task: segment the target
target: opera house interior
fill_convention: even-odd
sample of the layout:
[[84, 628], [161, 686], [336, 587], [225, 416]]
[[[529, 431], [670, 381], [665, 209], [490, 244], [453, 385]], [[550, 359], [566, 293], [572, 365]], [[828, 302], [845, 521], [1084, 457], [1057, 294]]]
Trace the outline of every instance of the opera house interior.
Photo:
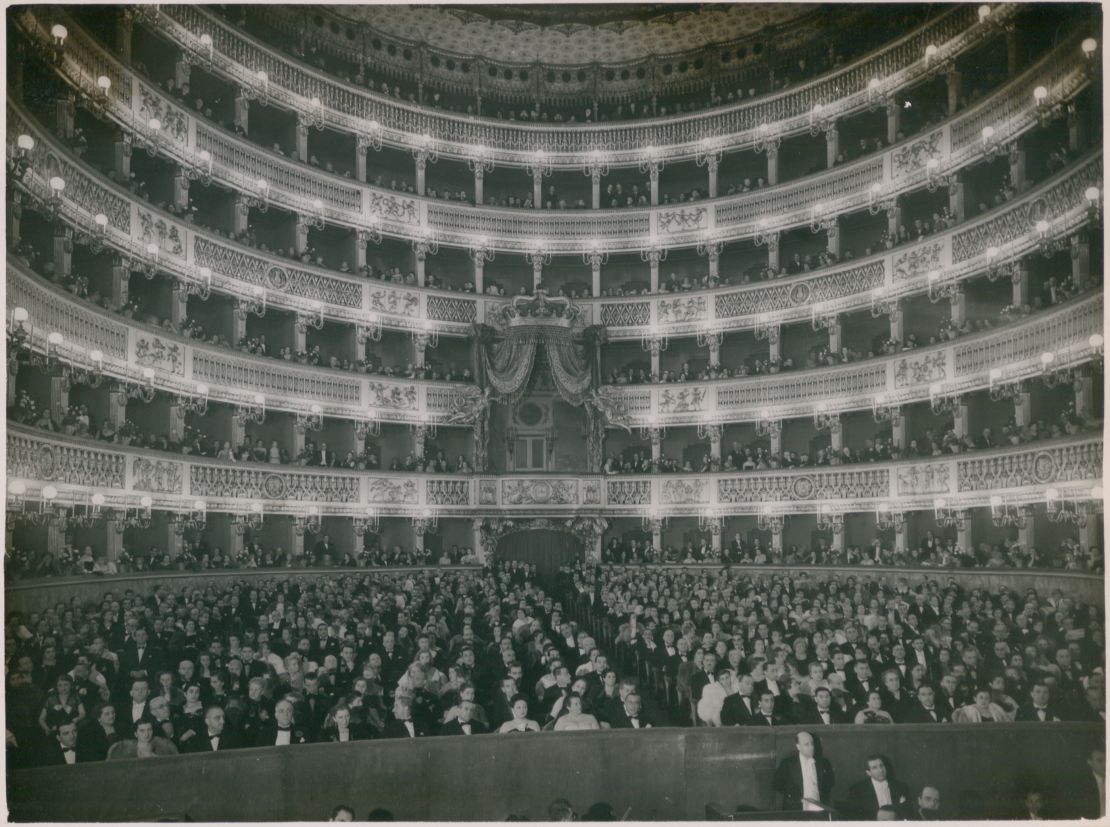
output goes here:
[[991, 4], [11, 5], [7, 15], [5, 703], [8, 816], [16, 821], [633, 820], [819, 820], [1097, 818], [1105, 815], [1104, 403], [1102, 9], [1095, 3]]

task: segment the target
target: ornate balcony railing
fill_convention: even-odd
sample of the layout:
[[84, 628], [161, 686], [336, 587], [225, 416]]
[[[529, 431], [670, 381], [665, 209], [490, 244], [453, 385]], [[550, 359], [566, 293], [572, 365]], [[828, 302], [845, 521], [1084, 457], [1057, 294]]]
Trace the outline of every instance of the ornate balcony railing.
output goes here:
[[[954, 341], [844, 366], [706, 382], [602, 387], [598, 395], [610, 426], [632, 428], [711, 424], [811, 416], [819, 402], [829, 414], [871, 408], [877, 395], [885, 394], [885, 405], [899, 405], [926, 400], [937, 386], [944, 395], [957, 395], [990, 387], [992, 368], [1002, 369], [1007, 383], [1040, 375], [1042, 353], [1054, 353], [1053, 368], [1064, 369], [1098, 357], [1089, 337], [1102, 333], [1103, 294], [1099, 291], [1000, 329], [962, 337]], [[434, 423], [466, 425], [486, 402], [476, 386], [395, 379], [293, 365], [185, 340], [146, 326], [127, 322], [79, 300], [31, 275], [25, 266], [8, 259], [8, 307], [26, 307], [33, 327], [31, 342], [36, 351], [45, 352], [50, 331], [63, 333], [59, 359], [83, 365], [88, 350], [101, 349], [105, 374], [121, 381], [139, 382], [146, 367], [155, 370], [154, 387], [172, 394], [195, 395], [198, 381], [208, 385], [211, 399], [235, 405], [250, 404], [258, 393], [266, 397], [268, 409], [306, 414], [317, 404], [325, 416], [363, 421], [371, 409], [383, 421], [418, 423], [427, 415]]]
[[[465, 425], [483, 396], [475, 385], [402, 379], [298, 365], [195, 342], [137, 322], [126, 320], [78, 299], [30, 274], [25, 266], [9, 258], [7, 273], [7, 308], [23, 307], [29, 312], [31, 346], [41, 353], [47, 349], [47, 335], [57, 331], [64, 337], [56, 355], [62, 362], [89, 366], [88, 351], [101, 350], [103, 375], [123, 382], [150, 383], [156, 390], [187, 397], [198, 395], [197, 385], [206, 385], [209, 400], [235, 405], [256, 406], [255, 395], [265, 396], [265, 410], [310, 414], [316, 406], [320, 415], [363, 422], [370, 416], [379, 421], [412, 424]], [[155, 372], [149, 380], [142, 373], [149, 369]]]
[[[577, 300], [584, 320], [608, 326], [610, 340], [639, 339], [646, 325], [670, 336], [695, 333], [708, 329], [721, 332], [807, 320], [814, 313], [842, 313], [865, 309], [875, 300], [887, 302], [927, 290], [929, 272], [939, 270], [947, 282], [974, 277], [987, 263], [987, 247], [998, 247], [997, 264], [1020, 257], [1036, 247], [1041, 240], [1034, 223], [1042, 217], [1050, 219], [1049, 240], [1062, 238], [1091, 221], [1084, 190], [1102, 183], [1102, 153], [1100, 149], [1009, 203], [917, 244], [786, 279], [686, 293]], [[469, 335], [472, 322], [484, 322], [490, 310], [505, 300], [374, 281], [294, 262], [234, 242], [157, 209], [85, 166], [20, 107], [8, 102], [8, 157], [15, 156], [17, 136], [29, 133], [36, 142], [23, 183], [38, 199], [49, 195], [48, 179], [57, 173], [67, 184], [58, 197], [58, 215], [79, 230], [93, 229], [95, 213], [109, 215], [102, 241], [127, 256], [142, 257], [149, 242], [160, 245], [159, 269], [184, 281], [197, 281], [201, 267], [210, 269], [212, 290], [248, 300], [260, 286], [273, 306], [298, 312], [321, 312], [329, 320], [359, 325], [379, 324], [397, 330], [429, 329], [445, 335]]]
[[105, 495], [104, 508], [133, 507], [140, 496], [151, 496], [155, 510], [190, 510], [197, 499], [204, 499], [208, 511], [242, 513], [261, 502], [265, 514], [299, 515], [311, 502], [324, 515], [421, 517], [431, 511], [439, 517], [490, 515], [715, 516], [763, 514], [769, 504], [777, 514], [876, 512], [883, 504], [901, 512], [932, 510], [938, 497], [955, 509], [989, 506], [991, 496], [1001, 496], [1012, 506], [1044, 502], [1048, 486], [1068, 500], [1087, 501], [1092, 488], [1101, 484], [1102, 438], [1076, 437], [1031, 445], [904, 462], [742, 473], [630, 476], [566, 475], [520, 476], [436, 475], [346, 471], [227, 462], [110, 446], [10, 425], [8, 432], [8, 478], [26, 483], [26, 498], [35, 499], [47, 483], [59, 489], [56, 504], [87, 503], [94, 492]]
[[[594, 152], [602, 152], [608, 165], [638, 164], [646, 147], [656, 147], [663, 161], [695, 157], [706, 137], [729, 149], [753, 146], [761, 123], [769, 125], [781, 136], [808, 130], [811, 110], [820, 102], [829, 116], [837, 119], [869, 105], [869, 81], [879, 78], [886, 93], [911, 84], [936, 67], [936, 62], [955, 58], [1020, 11], [1018, 4], [993, 5], [988, 24], [979, 21], [974, 5], [959, 6], [872, 55], [808, 83], [757, 100], [711, 111], [656, 119], [649, 123], [610, 123], [563, 125], [512, 123], [455, 115], [399, 102], [341, 82], [285, 57], [214, 15], [196, 6], [166, 5], [145, 16], [146, 21], [181, 46], [185, 52], [240, 86], [254, 84], [259, 71], [267, 72], [269, 97], [278, 104], [306, 113], [312, 100], [319, 97], [323, 117], [332, 127], [357, 134], [380, 133], [383, 141], [405, 148], [417, 148], [422, 135], [428, 135], [442, 155], [466, 160], [481, 148], [499, 164], [529, 165], [538, 149], [547, 153], [553, 166], [574, 168], [597, 161]], [[937, 56], [928, 61], [924, 53], [927, 45], [938, 46]], [[202, 33], [212, 37], [212, 49], [200, 43]]]
[[946, 343], [837, 367], [713, 381], [643, 385], [606, 386], [598, 392], [610, 424], [625, 427], [658, 427], [760, 420], [764, 412], [772, 419], [812, 416], [818, 403], [827, 414], [870, 408], [876, 396], [885, 394], [885, 404], [895, 406], [929, 399], [933, 389], [948, 397], [990, 387], [990, 369], [1001, 369], [1007, 382], [1038, 376], [1042, 370], [1041, 355], [1051, 351], [1059, 368], [1077, 365], [1098, 357], [1088, 339], [1103, 332], [1103, 295], [1100, 291], [1023, 320], [1021, 324], [970, 335]]
[[[1078, 32], [989, 99], [923, 136], [908, 139], [880, 154], [797, 181], [739, 195], [688, 204], [628, 210], [552, 211], [483, 208], [384, 191], [301, 165], [263, 149], [195, 117], [145, 81], [119, 69], [123, 83], [133, 87], [128, 94], [109, 94], [105, 111], [126, 130], [149, 139], [147, 123], [154, 112], [162, 125], [159, 145], [167, 156], [190, 168], [210, 164], [213, 177], [228, 186], [251, 194], [264, 179], [271, 202], [303, 215], [322, 213], [327, 221], [358, 229], [377, 229], [400, 238], [419, 239], [431, 233], [439, 243], [467, 247], [478, 237], [486, 237], [490, 248], [528, 252], [538, 245], [552, 253], [583, 253], [600, 246], [609, 252], [636, 251], [652, 246], [694, 246], [709, 237], [721, 241], [811, 224], [814, 204], [821, 203], [829, 216], [867, 207], [873, 197], [872, 186], [877, 184], [886, 199], [917, 188], [936, 176], [946, 176], [980, 157], [980, 146], [972, 140], [954, 144], [951, 136], [967, 132], [960, 125], [991, 120], [997, 142], [1009, 142], [1037, 123], [1040, 112], [1032, 94], [1034, 87], [1044, 85], [1053, 100], [1067, 100], [1088, 84], [1090, 74], [1078, 47]], [[98, 73], [111, 56], [73, 23], [59, 70], [65, 79], [86, 94], [95, 94]], [[25, 31], [40, 42], [51, 37], [44, 19], [30, 10], [19, 17]], [[931, 158], [940, 161], [939, 169], [926, 168]], [[201, 151], [209, 153], [208, 160], [201, 162]]]

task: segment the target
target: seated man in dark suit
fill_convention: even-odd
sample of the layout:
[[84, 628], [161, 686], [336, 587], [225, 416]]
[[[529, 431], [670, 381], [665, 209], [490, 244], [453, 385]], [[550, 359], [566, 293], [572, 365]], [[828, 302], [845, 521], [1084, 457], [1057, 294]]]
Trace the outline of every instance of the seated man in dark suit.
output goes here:
[[907, 787], [888, 774], [888, 767], [885, 757], [875, 754], [867, 758], [865, 770], [867, 777], [850, 788], [849, 797], [852, 817], [862, 820], [876, 820], [879, 808], [886, 806], [894, 807], [900, 814], [909, 803]]
[[255, 746], [277, 746], [305, 744], [309, 742], [309, 737], [305, 730], [294, 723], [294, 704], [289, 700], [284, 698], [275, 704], [273, 719], [260, 724], [257, 730]]
[[756, 702], [752, 695], [754, 684], [751, 675], [741, 675], [737, 680], [739, 694], [731, 694], [726, 697], [721, 710], [721, 726], [745, 726], [750, 724], [756, 712]]
[[764, 689], [759, 695], [759, 704], [750, 721], [750, 725], [769, 727], [778, 726], [787, 723], [784, 719], [780, 718], [775, 712], [775, 694], [769, 689]]
[[240, 748], [242, 744], [238, 735], [226, 723], [224, 710], [219, 706], [212, 705], [207, 708], [204, 715], [205, 727], [204, 732], [189, 739], [183, 746], [183, 751], [192, 752], [217, 752]]
[[73, 764], [90, 760], [83, 752], [78, 750], [78, 730], [76, 722], [68, 722], [60, 725], [56, 731], [54, 740], [45, 746], [37, 763], [42, 766], [56, 766], [66, 764]]
[[820, 811], [822, 806], [830, 805], [832, 789], [835, 783], [835, 776], [830, 762], [822, 756], [817, 756], [817, 746], [812, 734], [803, 731], [796, 734], [795, 741], [796, 754], [783, 759], [779, 764], [774, 777], [773, 787], [782, 797], [782, 810]]
[[1088, 772], [1083, 773], [1068, 781], [1067, 788], [1069, 803], [1065, 816], [1071, 818], [1095, 819], [1106, 818], [1106, 779], [1106, 750], [1100, 745], [1092, 748], [1088, 754], [1087, 763]]
[[1041, 680], [1037, 680], [1033, 685], [1030, 691], [1030, 702], [1019, 707], [1015, 717], [1015, 722], [1056, 722], [1063, 721], [1064, 717], [1050, 699], [1050, 691], [1047, 685]]
[[386, 723], [382, 734], [382, 738], [408, 738], [425, 737], [430, 734], [422, 722], [415, 721], [412, 716], [411, 702], [405, 696], [400, 696], [395, 699], [393, 710], [393, 719]]
[[642, 704], [640, 695], [636, 692], [630, 692], [626, 697], [622, 709], [611, 716], [610, 723], [611, 728], [652, 728], [652, 721], [641, 713]]
[[827, 687], [818, 687], [814, 693], [814, 704], [807, 708], [804, 718], [796, 722], [808, 725], [821, 725], [844, 724], [851, 722], [846, 714], [838, 707], [832, 704], [832, 697], [831, 690]]
[[474, 719], [476, 707], [475, 702], [468, 700], [462, 700], [458, 705], [458, 716], [440, 728], [439, 735], [468, 735], [489, 734], [489, 729], [481, 721]]
[[934, 688], [929, 684], [922, 684], [918, 689], [916, 702], [906, 707], [902, 720], [906, 723], [945, 723], [951, 720], [947, 711], [936, 703], [936, 696]]

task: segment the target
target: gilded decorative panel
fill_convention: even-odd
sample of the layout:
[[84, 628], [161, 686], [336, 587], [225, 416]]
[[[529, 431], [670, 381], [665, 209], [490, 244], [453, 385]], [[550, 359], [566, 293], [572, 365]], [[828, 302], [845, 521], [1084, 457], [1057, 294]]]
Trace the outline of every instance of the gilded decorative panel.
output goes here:
[[168, 494], [181, 494], [184, 476], [182, 463], [136, 456], [132, 460], [132, 488], [137, 491]]
[[578, 489], [577, 480], [555, 479], [550, 480], [540, 479], [507, 479], [502, 481], [502, 505], [541, 505], [578, 504]]

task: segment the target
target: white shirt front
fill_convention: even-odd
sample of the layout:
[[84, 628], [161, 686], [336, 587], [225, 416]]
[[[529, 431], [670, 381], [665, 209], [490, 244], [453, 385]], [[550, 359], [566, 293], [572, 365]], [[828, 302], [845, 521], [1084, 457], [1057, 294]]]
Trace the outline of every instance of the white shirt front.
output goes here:
[[890, 786], [888, 781], [878, 781], [871, 779], [876, 796], [877, 803], [879, 807], [888, 806], [892, 805]]
[[213, 751], [218, 751], [219, 747], [220, 735], [210, 735], [209, 738]]
[[410, 720], [406, 720], [403, 722], [408, 732], [410, 737], [416, 737], [414, 726], [413, 722]]
[[66, 763], [71, 765], [76, 763], [76, 759], [75, 750], [71, 749], [63, 749], [63, 753], [64, 759]]
[[138, 721], [145, 713], [145, 702], [139, 703], [133, 702], [131, 714], [133, 722]]
[[1094, 775], [1094, 777], [1098, 791], [1099, 803], [1099, 815], [1101, 819], [1106, 816], [1106, 797], [1105, 776]]
[[[820, 801], [820, 793], [815, 758], [811, 757], [800, 756], [803, 789], [802, 794], [804, 799], [815, 801]], [[819, 811], [820, 807], [803, 800], [803, 810], [810, 811]]]
[[286, 730], [278, 729], [275, 744], [275, 746], [287, 745], [291, 745], [291, 730]]
[[338, 731], [338, 738], [339, 742], [350, 742], [350, 729], [346, 730], [342, 730]]

